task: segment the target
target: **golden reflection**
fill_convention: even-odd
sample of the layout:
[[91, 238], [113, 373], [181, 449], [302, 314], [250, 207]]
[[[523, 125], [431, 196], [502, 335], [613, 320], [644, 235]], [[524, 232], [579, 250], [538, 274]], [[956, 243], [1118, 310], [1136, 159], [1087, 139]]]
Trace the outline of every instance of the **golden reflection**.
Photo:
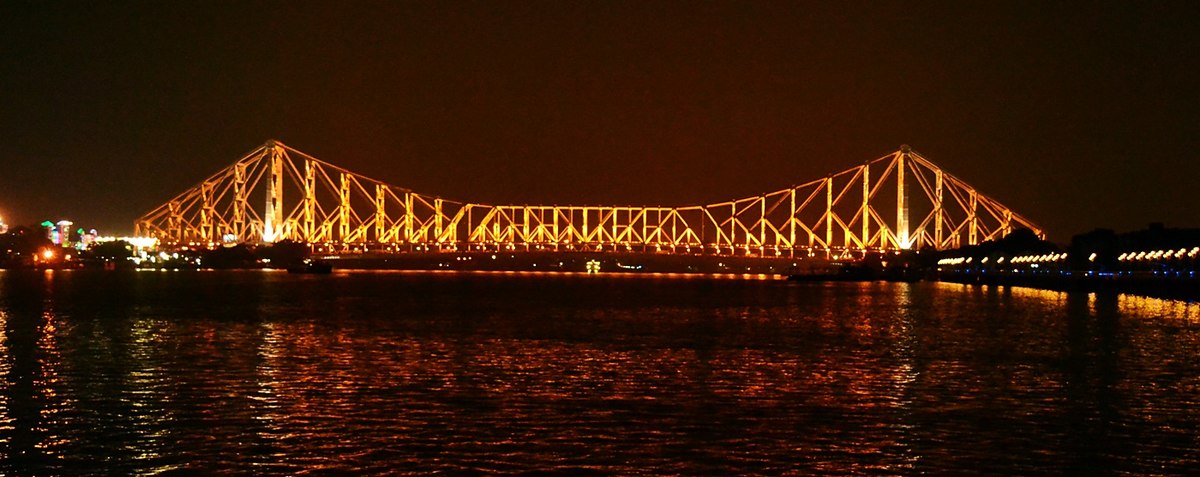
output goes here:
[[[337, 318], [326, 316], [316, 321], [265, 322], [259, 325], [260, 341], [257, 351], [258, 360], [249, 405], [253, 420], [262, 427], [256, 429], [259, 438], [280, 446], [279, 453], [295, 456], [319, 455], [344, 436], [335, 430], [340, 426], [365, 426], [362, 409], [397, 408], [396, 400], [405, 398], [400, 391], [405, 388], [418, 389], [425, 393], [450, 392], [453, 388], [458, 367], [450, 362], [451, 351], [446, 344], [413, 339], [392, 340], [358, 336], [346, 327], [330, 328], [321, 322]], [[370, 419], [374, 425], [389, 428], [387, 436], [375, 436], [381, 439], [399, 433], [418, 432], [420, 416], [373, 415]], [[385, 446], [388, 442], [380, 441], [376, 445]], [[325, 435], [328, 440], [312, 438]]]
[[70, 444], [70, 435], [65, 433], [61, 436], [57, 433], [59, 428], [65, 425], [60, 416], [63, 411], [73, 406], [72, 396], [59, 396], [59, 389], [63, 384], [61, 380], [62, 356], [59, 348], [57, 320], [53, 310], [48, 304], [41, 317], [37, 330], [37, 369], [33, 378], [34, 397], [39, 403], [39, 420], [36, 428], [44, 433], [43, 438], [35, 446], [49, 455], [57, 455], [60, 449]]
[[[899, 285], [896, 295], [896, 314], [890, 319], [883, 319], [884, 323], [889, 323], [888, 342], [892, 344], [895, 362], [892, 366], [883, 368], [887, 371], [887, 386], [884, 392], [893, 407], [906, 410], [913, 404], [910, 395], [911, 387], [916, 383], [920, 375], [916, 358], [920, 344], [915, 330], [918, 317], [914, 310], [914, 294], [916, 285], [904, 283]], [[886, 309], [886, 296], [878, 296], [877, 300], [864, 304], [863, 309]], [[916, 459], [917, 455], [910, 458]]]
[[8, 437], [14, 428], [15, 419], [10, 408], [9, 391], [15, 384], [12, 378], [13, 363], [7, 340], [9, 323], [6, 311], [0, 307], [0, 460], [6, 457], [7, 450], [11, 448]]
[[1122, 294], [1116, 299], [1116, 309], [1123, 315], [1145, 318], [1164, 318], [1194, 323], [1200, 323], [1200, 303], [1176, 300], [1152, 298], [1134, 295]]
[[280, 325], [269, 320], [260, 325], [261, 341], [258, 351], [260, 360], [255, 373], [257, 379], [255, 392], [251, 397], [255, 413], [253, 418], [265, 427], [264, 431], [268, 436], [279, 435], [284, 432], [283, 424], [288, 415], [281, 405], [283, 401], [279, 395], [281, 382], [286, 376], [279, 370], [286, 357], [284, 349], [287, 339]]
[[1014, 298], [1033, 300], [1060, 305], [1065, 304], [1068, 294], [1067, 292], [1041, 289], [1024, 287], [1000, 286], [998, 288], [1005, 290]]
[[[1187, 322], [1200, 322], [1200, 303], [1178, 300], [1155, 298], [1129, 294], [1102, 295], [1092, 292], [1085, 294], [1088, 308], [1094, 313], [1115, 313], [1123, 316], [1138, 317], [1155, 317], [1175, 319]], [[1073, 293], [1083, 293], [1058, 291], [1024, 287], [976, 285], [938, 282], [938, 289], [981, 295], [986, 295], [999, 292], [1013, 298], [1035, 301], [1051, 305], [1066, 306], [1067, 298]]]
[[[139, 316], [129, 327], [129, 350], [123, 358], [131, 366], [122, 383], [127, 393], [126, 400], [133, 409], [129, 416], [134, 427], [141, 430], [134, 441], [126, 446], [128, 453], [138, 460], [146, 462], [155, 462], [164, 456], [158, 450], [171, 444], [167, 440], [176, 420], [175, 409], [177, 396], [166, 388], [169, 378], [159, 363], [163, 351], [159, 345], [164, 342], [163, 322]], [[174, 466], [167, 465], [154, 468], [150, 474], [172, 470]]]
[[1002, 306], [1011, 306], [1013, 299], [1038, 302], [1050, 305], [1065, 305], [1069, 296], [1068, 292], [1016, 286], [998, 285], [963, 284], [946, 282], [936, 282], [936, 288], [940, 291], [945, 291], [965, 294], [978, 297], [987, 297], [998, 300], [996, 304]]
[[[1009, 433], [990, 424], [1061, 425], [1075, 405], [1088, 411], [1119, 399], [1123, 418], [1145, 436], [1184, 428], [1200, 384], [1187, 357], [1194, 355], [1197, 335], [1147, 320], [1121, 320], [1121, 330], [1089, 315], [1196, 318], [1198, 304], [968, 285], [885, 283], [729, 287], [700, 283], [699, 291], [746, 288], [765, 292], [716, 302], [618, 306], [548, 311], [540, 306], [430, 310], [383, 301], [369, 311], [346, 305], [346, 294], [283, 305], [266, 300], [243, 315], [217, 318], [191, 315], [124, 320], [116, 344], [97, 344], [104, 357], [120, 358], [122, 415], [102, 421], [133, 425], [117, 442], [123, 457], [153, 471], [188, 470], [186, 465], [162, 463], [177, 449], [197, 453], [218, 449], [225, 464], [263, 473], [298, 473], [308, 469], [339, 471], [377, 458], [398, 468], [420, 459], [489, 458], [494, 463], [464, 462], [462, 470], [558, 456], [569, 446], [598, 454], [622, 446], [659, 446], [629, 460], [643, 466], [674, 448], [697, 446], [731, 467], [755, 459], [792, 465], [804, 458], [812, 473], [907, 473], [946, 470], [927, 463], [947, 459], [945, 448], [929, 442], [966, 436], [999, 441]], [[58, 424], [92, 408], [105, 391], [85, 392], [82, 406], [66, 402], [82, 392], [79, 343], [109, 336], [93, 335], [66, 311], [57, 314], [47, 308], [22, 320], [25, 349], [36, 343], [34, 358], [15, 358], [38, 379], [34, 398], [53, 410], [31, 426], [46, 454], [64, 453]], [[0, 380], [11, 379], [11, 336], [0, 332]], [[6, 394], [0, 393], [0, 427], [11, 421]], [[1062, 347], [1064, 332], [1082, 335], [1072, 350]], [[1073, 329], [1053, 327], [1063, 317], [1077, 319]], [[0, 329], [18, 321], [0, 309]], [[1042, 313], [1061, 306], [1067, 314]], [[739, 274], [721, 278], [762, 279]]]
[[[1190, 322], [1200, 322], [1200, 303], [1178, 300], [1154, 298], [1129, 294], [1102, 295], [1092, 292], [1085, 294], [1088, 308], [1094, 313], [1117, 313], [1124, 316], [1137, 317], [1158, 317], [1175, 319]], [[979, 290], [984, 294], [999, 292], [1018, 299], [1034, 301], [1051, 305], [1065, 306], [1068, 298], [1072, 293], [1083, 293], [1058, 291], [1024, 287], [1000, 286], [982, 286], [939, 282], [939, 288], [963, 291]]]

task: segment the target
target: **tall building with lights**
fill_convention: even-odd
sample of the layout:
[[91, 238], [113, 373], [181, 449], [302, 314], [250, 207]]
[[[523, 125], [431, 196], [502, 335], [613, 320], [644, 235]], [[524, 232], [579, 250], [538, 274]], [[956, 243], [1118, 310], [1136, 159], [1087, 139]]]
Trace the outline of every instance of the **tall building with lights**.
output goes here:
[[72, 221], [66, 220], [61, 220], [57, 223], [59, 240], [54, 243], [65, 246], [70, 243]]

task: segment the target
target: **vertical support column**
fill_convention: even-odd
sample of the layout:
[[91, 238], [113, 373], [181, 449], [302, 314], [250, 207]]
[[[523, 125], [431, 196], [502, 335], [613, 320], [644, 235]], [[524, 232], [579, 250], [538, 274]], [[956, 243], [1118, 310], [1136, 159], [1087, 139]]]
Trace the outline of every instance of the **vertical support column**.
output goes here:
[[168, 229], [167, 234], [173, 242], [183, 242], [185, 239], [182, 229], [182, 218], [179, 210], [180, 206], [178, 201], [173, 200], [168, 203], [169, 216], [168, 214]]
[[610, 222], [610, 227], [607, 227], [611, 234], [608, 234], [608, 241], [612, 242], [613, 250], [617, 250], [617, 242], [619, 242], [620, 226], [620, 207], [612, 207], [608, 212], [608, 222]]
[[537, 206], [536, 210], [531, 209], [531, 214], [537, 222], [533, 234], [533, 241], [541, 244], [547, 241], [548, 232], [546, 226], [546, 219], [545, 214], [546, 208], [543, 206]]
[[[649, 237], [647, 236], [648, 232], [649, 209], [643, 209], [642, 222], [641, 240], [644, 252], [645, 247], [649, 245]], [[657, 224], [661, 231], [661, 209], [655, 209], [658, 217]]]
[[677, 229], [677, 223], [679, 219], [678, 213], [677, 209], [672, 209], [668, 215], [671, 225], [671, 232], [672, 251], [674, 251], [674, 246], [677, 246], [679, 243], [679, 239]]
[[382, 184], [376, 184], [375, 205], [376, 209], [375, 216], [375, 241], [381, 243], [385, 241], [385, 232], [387, 223], [386, 204], [386, 187]]
[[614, 245], [614, 250], [616, 245], [618, 235], [619, 215], [620, 207], [612, 207], [610, 214], [610, 219], [612, 223], [611, 229], [611, 233], [610, 237]]
[[232, 234], [234, 234], [239, 242], [245, 242], [250, 240], [246, 232], [245, 221], [247, 207], [245, 165], [240, 162], [235, 164], [234, 169], [234, 201], [232, 213], [233, 213], [233, 227]]
[[977, 238], [978, 225], [977, 218], [977, 192], [972, 188], [969, 193], [969, 209], [968, 213], [969, 229], [969, 234], [968, 245], [975, 245], [978, 243]]
[[350, 230], [350, 182], [347, 173], [340, 172], [339, 205], [338, 211], [339, 215], [339, 240], [343, 245], [349, 242]]
[[200, 237], [202, 241], [208, 243], [213, 241], [215, 208], [213, 201], [213, 197], [212, 184], [206, 182], [201, 185], [202, 202], [200, 213]]
[[511, 226], [503, 223], [506, 217], [504, 206], [497, 206], [493, 208], [493, 212], [488, 220], [489, 220], [492, 225], [492, 235], [491, 240], [495, 242], [498, 249], [504, 240], [505, 231]]
[[435, 201], [435, 209], [434, 224], [435, 232], [434, 241], [440, 243], [440, 239], [443, 231], [443, 220], [444, 216], [443, 211], [443, 200], [438, 197]]
[[[610, 240], [615, 244], [621, 242], [621, 238], [624, 232], [628, 232], [628, 226], [626, 222], [622, 222], [620, 217], [621, 207], [612, 207], [610, 212], [611, 222], [612, 220]], [[625, 208], [626, 212], [632, 208]], [[628, 243], [628, 236], [626, 239], [626, 243]]]
[[[630, 243], [635, 244], [641, 244], [644, 252], [647, 242], [646, 231], [647, 229], [646, 222], [649, 218], [650, 209], [646, 207], [642, 207], [637, 209], [632, 208], [628, 209], [627, 224], [628, 235]], [[638, 219], [642, 220], [642, 225], [639, 231], [637, 225]]]
[[[574, 210], [570, 207], [565, 207], [555, 206], [557, 211], [556, 217], [556, 226], [559, 230], [558, 238], [560, 242], [564, 242], [569, 244], [573, 242], [575, 229]], [[561, 225], [557, 220], [559, 218], [563, 219]]]
[[559, 207], [555, 206], [551, 208], [553, 216], [552, 223], [552, 234], [554, 238], [553, 240], [555, 244], [555, 250], [558, 250], [558, 244], [562, 239], [559, 230], [559, 219], [560, 211]]
[[405, 192], [404, 231], [403, 241], [411, 244], [413, 240], [413, 221], [414, 217], [412, 192]]
[[760, 250], [760, 257], [765, 255], [765, 232], [767, 227], [766, 224], [765, 207], [766, 199], [765, 195], [760, 196], [760, 218], [759, 222], [760, 236], [759, 246]]
[[273, 141], [269, 141], [265, 150], [269, 164], [266, 204], [266, 212], [264, 220], [263, 242], [272, 243], [282, 238], [283, 232], [283, 182], [284, 178], [283, 155], [280, 147]]
[[[530, 231], [525, 238], [527, 251], [532, 244], [542, 242], [544, 235], [544, 213], [541, 212], [541, 206], [536, 209], [530, 206], [526, 206], [527, 212], [527, 226]], [[536, 224], [532, 223], [536, 221]]]
[[908, 149], [905, 145], [897, 155], [896, 163], [897, 179], [897, 219], [896, 238], [898, 248], [905, 249], [909, 249], [911, 245], [909, 242], [909, 232], [907, 194], [905, 188], [905, 172], [906, 164], [905, 160], [908, 153]]
[[826, 196], [827, 199], [825, 217], [826, 224], [825, 243], [827, 254], [828, 256], [832, 244], [833, 224], [833, 214], [832, 210], [833, 200], [833, 177], [831, 176], [826, 178], [826, 187], [827, 191]]
[[[736, 248], [736, 228], [739, 223], [737, 211], [737, 200], [731, 202], [731, 214], [729, 240], [731, 249], [731, 256], [736, 254], [735, 246]], [[747, 245], [749, 241], [749, 234], [747, 234]]]
[[869, 233], [869, 209], [870, 190], [869, 163], [862, 166], [862, 175], [863, 185], [862, 189], [861, 228], [861, 239], [860, 244], [865, 253], [869, 245], [870, 236]]
[[518, 218], [519, 206], [512, 206], [508, 215], [508, 231], [507, 233], [508, 241], [513, 244], [514, 248], [520, 239], [521, 231], [518, 225]]
[[[316, 192], [316, 166], [311, 159], [305, 160], [304, 198], [303, 207], [303, 240], [311, 244], [322, 239], [317, 233], [314, 222], [317, 201], [315, 196]], [[327, 236], [322, 238], [328, 240]]]
[[[543, 206], [539, 206], [538, 211], [539, 231], [540, 229], [539, 240], [543, 244], [548, 245], [552, 242], [556, 241], [556, 237], [552, 232], [550, 224], [554, 219], [556, 213], [553, 207]], [[549, 213], [553, 216], [548, 220], [546, 214]]]
[[1012, 216], [1012, 212], [1008, 209], [1004, 209], [1004, 222], [1002, 228], [1003, 232], [1001, 237], [1006, 236], [1012, 232], [1011, 222]]
[[789, 249], [789, 256], [794, 258], [794, 251], [796, 247], [796, 224], [798, 211], [796, 209], [795, 199], [796, 197], [796, 190], [794, 187], [790, 189], [789, 224]]
[[471, 243], [475, 238], [475, 227], [474, 216], [475, 206], [468, 204], [462, 206], [467, 208], [467, 240], [462, 244], [469, 252]]
[[582, 211], [582, 232], [583, 236], [581, 240], [585, 244], [587, 244], [589, 240], [589, 233], [588, 212], [588, 208], [583, 206]]
[[935, 195], [934, 213], [935, 215], [935, 238], [936, 248], [940, 250], [944, 248], [943, 237], [943, 225], [944, 217], [943, 200], [944, 194], [943, 177], [943, 173], [939, 168], [936, 172]]

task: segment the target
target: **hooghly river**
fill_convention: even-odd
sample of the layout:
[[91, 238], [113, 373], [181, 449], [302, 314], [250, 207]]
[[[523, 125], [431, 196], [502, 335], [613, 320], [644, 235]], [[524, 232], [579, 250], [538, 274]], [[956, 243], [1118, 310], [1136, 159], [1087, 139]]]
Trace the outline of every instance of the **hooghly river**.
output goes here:
[[0, 475], [255, 474], [343, 473], [401, 475], [460, 474], [640, 475], [1063, 475], [1183, 475], [1200, 471], [1200, 305], [1188, 302], [931, 283], [810, 283], [718, 277], [370, 272], [340, 271], [326, 277], [255, 271], [208, 272], [0, 271]]

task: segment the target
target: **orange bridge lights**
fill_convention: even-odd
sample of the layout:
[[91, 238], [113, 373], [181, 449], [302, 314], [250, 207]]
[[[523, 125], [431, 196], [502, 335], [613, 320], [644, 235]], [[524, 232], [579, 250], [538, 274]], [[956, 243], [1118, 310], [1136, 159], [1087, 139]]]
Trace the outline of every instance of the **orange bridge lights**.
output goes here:
[[472, 250], [478, 248], [516, 250], [634, 250], [667, 253], [710, 253], [770, 256], [794, 256], [816, 250], [890, 251], [917, 248], [952, 248], [998, 238], [1021, 226], [1043, 235], [1041, 228], [908, 148], [822, 178], [772, 192], [712, 204], [671, 207], [604, 206], [493, 205], [458, 201], [421, 193], [368, 178], [303, 153], [276, 141], [270, 141], [136, 220], [137, 235], [156, 238], [165, 243], [275, 242], [283, 239], [342, 247], [418, 250]]

